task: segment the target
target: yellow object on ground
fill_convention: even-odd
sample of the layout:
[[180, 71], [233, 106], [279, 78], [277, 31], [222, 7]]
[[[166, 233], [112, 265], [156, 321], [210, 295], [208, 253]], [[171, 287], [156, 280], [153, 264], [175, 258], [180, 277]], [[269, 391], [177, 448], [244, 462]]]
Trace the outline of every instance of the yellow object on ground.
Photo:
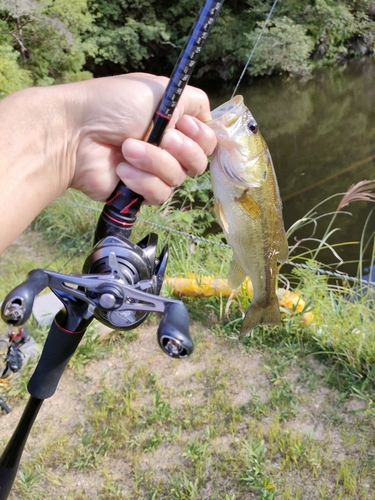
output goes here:
[[[214, 276], [200, 276], [191, 273], [185, 278], [181, 277], [167, 278], [163, 281], [167, 286], [171, 286], [174, 293], [180, 296], [197, 297], [204, 297], [221, 296], [227, 299], [232, 294], [245, 293], [252, 299], [253, 293], [253, 289], [250, 280], [246, 279], [242, 285], [238, 289], [234, 291], [229, 287], [226, 279], [215, 278]], [[294, 292], [280, 288], [277, 292], [279, 306], [287, 312], [291, 313], [301, 313], [307, 305], [301, 296], [300, 291]], [[313, 312], [305, 312], [303, 315], [303, 323], [308, 326], [313, 320]]]
[[[278, 295], [279, 306], [293, 313], [300, 313], [305, 310], [306, 304], [304, 300], [301, 296], [301, 291], [293, 292], [289, 290], [282, 289], [278, 289], [277, 295]], [[313, 320], [313, 313], [310, 311], [303, 313], [303, 323], [306, 325], [310, 324]]]
[[[211, 276], [202, 276], [191, 274], [189, 273], [187, 278], [178, 277], [176, 278], [165, 278], [164, 283], [171, 286], [174, 293], [181, 296], [200, 297], [205, 297], [220, 296], [228, 298], [234, 291], [229, 287], [226, 279], [222, 279]], [[238, 288], [235, 292], [236, 293], [243, 291], [252, 297], [253, 291], [251, 283], [247, 278], [241, 287]]]

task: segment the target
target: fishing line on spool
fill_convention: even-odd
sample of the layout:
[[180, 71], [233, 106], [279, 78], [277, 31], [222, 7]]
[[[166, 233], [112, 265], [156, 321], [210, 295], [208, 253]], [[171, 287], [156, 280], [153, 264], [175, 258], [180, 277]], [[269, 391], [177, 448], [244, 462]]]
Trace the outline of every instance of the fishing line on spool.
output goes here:
[[[307, 264], [298, 263], [291, 261], [286, 261], [284, 264], [303, 269], [310, 270], [316, 273], [334, 278], [368, 286], [375, 286], [375, 282], [354, 277], [344, 273], [340, 273], [306, 265]], [[187, 238], [193, 243], [203, 242], [214, 246], [218, 246], [227, 249], [231, 249], [231, 247], [227, 244], [208, 239], [206, 238], [165, 226], [161, 224], [146, 220], [137, 216], [137, 220], [156, 228]], [[58, 198], [54, 201], [64, 203], [89, 210], [101, 212], [101, 209], [83, 204], [60, 198]]]

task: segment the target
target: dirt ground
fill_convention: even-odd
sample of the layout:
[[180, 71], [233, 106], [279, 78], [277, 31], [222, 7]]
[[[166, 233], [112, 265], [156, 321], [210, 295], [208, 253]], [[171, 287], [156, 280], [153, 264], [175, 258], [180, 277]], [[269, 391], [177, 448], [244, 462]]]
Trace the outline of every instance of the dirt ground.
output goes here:
[[[139, 326], [139, 336], [125, 348], [114, 347], [108, 356], [87, 364], [83, 371], [67, 370], [63, 377], [55, 395], [44, 403], [32, 430], [21, 463], [28, 463], [49, 443], [58, 442], [61, 435], [77, 432], [88, 418], [87, 403], [91, 398], [95, 399], [104, 384], [116, 384], [123, 376], [124, 371], [131, 372], [142, 367], [150, 374], [156, 374], [165, 396], [175, 411], [183, 408], [188, 397], [190, 405], [200, 409], [207, 404], [213, 376], [218, 384], [223, 384], [228, 402], [234, 410], [250, 408], [256, 395], [257, 404], [270, 402], [272, 387], [267, 357], [261, 352], [244, 350], [236, 340], [214, 336], [208, 329], [194, 322], [192, 330], [196, 345], [195, 351], [189, 359], [175, 360], [168, 358], [157, 346], [154, 325]], [[310, 373], [314, 373], [316, 381], [313, 387], [302, 377], [298, 363], [289, 367], [286, 377], [295, 389], [295, 398], [298, 403], [298, 412], [283, 424], [283, 429], [311, 437], [315, 444], [325, 450], [325, 463], [336, 464], [349, 459], [358, 450], [346, 440], [343, 427], [357, 426], [360, 418], [356, 412], [362, 403], [351, 398], [340, 405], [340, 425], [335, 424], [331, 409], [340, 402], [340, 394], [323, 383], [324, 366], [310, 358]], [[44, 495], [35, 498], [65, 498], [100, 499], [107, 497], [100, 492], [105, 478], [100, 469], [67, 469], [54, 465], [42, 480]], [[167, 478], [172, 463], [175, 470], [179, 463], [183, 466], [183, 446], [179, 443], [162, 443], [151, 453], [143, 453], [138, 459], [138, 468], [158, 478]], [[111, 475], [121, 486], [119, 496], [106, 498], [168, 498], [164, 496], [144, 496], [134, 493], [129, 460], [111, 461]], [[370, 496], [336, 496], [333, 489], [324, 496], [319, 495], [313, 481], [306, 481], [295, 473], [291, 477], [304, 492], [303, 496], [294, 496], [305, 500], [323, 498], [370, 498], [375, 486], [372, 481], [364, 485]], [[24, 402], [0, 419], [2, 441], [7, 442], [21, 415]], [[214, 439], [211, 445], [223, 451], [233, 446], [233, 435], [223, 433]], [[273, 414], [266, 414], [259, 420], [264, 429], [272, 425]], [[180, 498], [220, 498], [209, 494], [210, 487], [206, 485], [206, 490], [201, 490], [201, 496], [188, 496]], [[245, 495], [224, 498], [264, 498], [253, 493]], [[369, 459], [374, 457], [373, 441], [368, 448]], [[144, 404], [151, 404], [150, 395], [145, 393], [145, 398]], [[22, 500], [18, 495], [11, 494], [11, 500]], [[201, 435], [194, 431], [189, 437]], [[285, 494], [279, 498], [294, 498]], [[79, 439], [72, 437], [72, 444]], [[112, 335], [105, 331], [104, 336]]]

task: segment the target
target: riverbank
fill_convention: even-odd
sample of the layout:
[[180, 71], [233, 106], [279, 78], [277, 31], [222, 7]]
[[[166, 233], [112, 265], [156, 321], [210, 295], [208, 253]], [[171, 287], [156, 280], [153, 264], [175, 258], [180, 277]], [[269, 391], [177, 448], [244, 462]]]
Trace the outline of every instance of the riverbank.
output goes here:
[[[251, 336], [241, 337], [238, 330], [249, 300], [246, 294], [228, 301], [220, 297], [183, 299], [189, 311], [195, 350], [191, 358], [179, 361], [168, 358], [158, 348], [155, 336], [158, 320], [154, 316], [134, 331], [101, 334], [96, 324], [91, 328], [71, 361], [57, 394], [45, 403], [37, 420], [23, 458], [20, 473], [10, 499], [37, 500], [155, 499], [160, 500], [256, 500], [375, 499], [374, 467], [375, 447], [373, 438], [375, 425], [374, 366], [375, 348], [371, 304], [364, 295], [355, 301], [348, 300], [349, 284], [334, 288], [314, 272], [300, 271], [297, 288], [306, 302], [304, 311], [283, 311], [282, 325], [271, 328], [257, 328]], [[23, 280], [26, 272], [35, 267], [47, 267], [65, 272], [80, 272], [99, 207], [73, 191], [46, 209], [34, 226], [34, 231], [23, 235], [1, 256], [1, 287], [9, 289]], [[181, 234], [158, 228], [161, 245], [168, 241], [171, 250], [168, 276], [183, 275], [187, 271], [225, 276], [231, 253], [219, 245], [206, 248], [202, 242], [193, 242]], [[20, 377], [13, 380], [6, 394], [13, 413], [0, 418], [2, 447], [13, 429], [27, 399], [26, 384], [33, 367], [29, 365]], [[136, 241], [151, 229], [153, 222], [187, 229], [184, 211], [173, 214], [170, 207], [144, 207], [133, 236]], [[46, 333], [31, 323], [28, 327], [39, 344], [43, 344]], [[306, 326], [302, 315], [308, 310], [313, 312], [313, 321]]]

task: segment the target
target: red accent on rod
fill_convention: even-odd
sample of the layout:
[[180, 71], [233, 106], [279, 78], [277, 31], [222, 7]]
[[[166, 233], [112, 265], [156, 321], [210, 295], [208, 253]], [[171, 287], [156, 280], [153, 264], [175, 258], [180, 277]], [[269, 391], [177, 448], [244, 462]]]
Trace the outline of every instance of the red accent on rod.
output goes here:
[[78, 334], [82, 333], [83, 329], [82, 331], [73, 331], [63, 328], [56, 320], [55, 318], [54, 322], [56, 325], [60, 330], [70, 334]]
[[157, 111], [154, 113], [169, 121], [171, 118], [171, 117], [164, 114], [158, 111]]
[[106, 213], [104, 213], [105, 216], [116, 223], [117, 224], [124, 226], [133, 226], [134, 224], [134, 222], [129, 223], [120, 221], [116, 219], [115, 218], [110, 216]]
[[120, 214], [126, 214], [128, 213], [130, 208], [134, 203], [138, 201], [139, 198], [136, 198], [134, 199], [126, 206], [120, 211]]
[[117, 191], [116, 193], [111, 199], [107, 200], [108, 201], [105, 203], [110, 204], [114, 201], [112, 200], [115, 200], [120, 194], [121, 196], [121, 191]]

